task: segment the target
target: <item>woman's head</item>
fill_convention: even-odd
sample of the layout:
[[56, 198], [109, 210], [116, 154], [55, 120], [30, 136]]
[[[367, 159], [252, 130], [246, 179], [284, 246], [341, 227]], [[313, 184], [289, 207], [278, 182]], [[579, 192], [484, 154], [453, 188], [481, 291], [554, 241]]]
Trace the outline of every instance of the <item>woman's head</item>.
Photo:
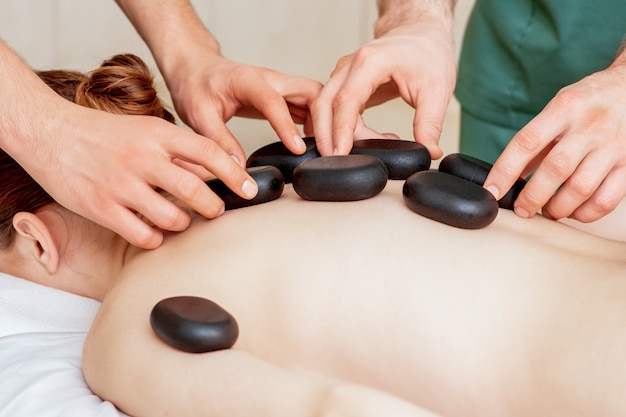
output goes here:
[[[36, 72], [44, 82], [61, 96], [79, 105], [112, 113], [121, 114], [157, 116], [173, 123], [175, 119], [160, 100], [154, 87], [153, 77], [145, 63], [137, 56], [127, 54], [115, 56], [103, 62], [101, 66], [92, 72], [84, 74], [74, 71], [60, 70], [42, 71]], [[58, 214], [64, 211], [42, 187], [38, 185], [18, 163], [0, 148], [0, 250], [7, 251], [12, 248], [20, 231], [16, 225], [16, 219], [26, 213], [36, 214], [53, 206]], [[72, 224], [81, 219], [71, 219]]]
[[[174, 117], [165, 107], [159, 98], [153, 84], [153, 77], [144, 62], [136, 56], [128, 54], [117, 55], [103, 62], [99, 68], [87, 74], [64, 70], [38, 71], [38, 75], [45, 83], [63, 97], [79, 105], [118, 114], [147, 115], [159, 117], [174, 123]], [[12, 225], [13, 216], [19, 212], [35, 212], [42, 207], [54, 201], [10, 156], [0, 149], [0, 249], [6, 249], [11, 246], [16, 232]]]

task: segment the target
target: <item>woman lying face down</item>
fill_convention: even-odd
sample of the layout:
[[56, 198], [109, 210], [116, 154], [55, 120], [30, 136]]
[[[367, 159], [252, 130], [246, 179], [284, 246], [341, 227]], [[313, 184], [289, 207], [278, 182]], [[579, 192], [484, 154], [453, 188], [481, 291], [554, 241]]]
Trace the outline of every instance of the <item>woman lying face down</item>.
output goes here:
[[[2, 210], [0, 220], [0, 263], [3, 272], [29, 279], [36, 282], [101, 300], [110, 283], [107, 278], [117, 276], [128, 244], [115, 234], [68, 211], [58, 204], [8, 155], [0, 148], [0, 202]], [[134, 55], [118, 55], [104, 62], [101, 67], [88, 74], [71, 71], [42, 71], [37, 74], [52, 88], [65, 98], [85, 106], [113, 113], [157, 116], [174, 123], [174, 117], [164, 106], [153, 87], [153, 78], [145, 63]], [[53, 155], [59, 159], [64, 155]]]
[[[626, 371], [621, 364], [626, 345], [626, 296], [624, 244], [595, 237], [540, 217], [525, 221], [504, 210], [489, 227], [477, 231], [456, 229], [415, 215], [402, 203], [401, 182], [391, 180], [384, 191], [372, 199], [349, 203], [304, 202], [287, 186], [284, 196], [270, 203], [232, 211], [216, 220], [195, 219], [187, 232], [168, 235], [160, 249], [145, 251], [129, 246], [123, 240], [46, 200], [28, 207], [16, 203], [3, 226], [7, 237], [0, 260], [4, 272], [104, 301], [87, 339], [83, 361], [85, 376], [94, 392], [134, 416], [178, 415], [183, 416], [426, 416], [433, 412], [443, 416], [620, 416], [626, 413], [622, 397], [626, 384]], [[163, 298], [189, 294], [211, 299], [231, 313], [239, 323], [239, 338], [233, 349], [201, 354], [184, 353], [167, 346], [154, 335], [149, 322], [150, 310]]]

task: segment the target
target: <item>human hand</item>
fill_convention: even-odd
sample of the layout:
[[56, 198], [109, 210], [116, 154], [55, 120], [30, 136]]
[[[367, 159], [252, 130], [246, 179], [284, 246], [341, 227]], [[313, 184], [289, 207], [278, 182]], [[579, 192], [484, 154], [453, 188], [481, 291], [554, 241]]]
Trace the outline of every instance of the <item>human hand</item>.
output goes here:
[[288, 149], [297, 154], [302, 153], [307, 149], [295, 124], [304, 124], [305, 136], [312, 135], [309, 120], [309, 105], [318, 94], [322, 87], [320, 83], [309, 79], [292, 76], [268, 69], [236, 63], [209, 51], [203, 51], [204, 55], [189, 62], [172, 77], [167, 80], [176, 109], [182, 120], [199, 133], [212, 139], [243, 165], [246, 157], [239, 143], [227, 127], [225, 123], [234, 116], [265, 118], [277, 133], [280, 139]]
[[382, 103], [399, 95], [410, 105], [416, 109], [413, 125], [414, 139], [428, 147], [433, 159], [441, 158], [442, 152], [438, 145], [446, 110], [454, 89], [456, 78], [456, 66], [451, 37], [446, 29], [433, 24], [413, 25], [392, 28], [354, 53], [340, 59], [330, 78], [311, 107], [314, 129], [318, 147], [322, 155], [347, 154], [352, 146], [353, 138], [364, 139], [363, 133], [370, 134], [359, 126], [359, 116], [365, 108]]
[[[257, 188], [251, 177], [225, 152], [214, 142], [156, 117], [117, 115], [77, 106], [68, 102], [57, 113], [63, 117], [61, 130], [52, 129], [55, 137], [40, 140], [36, 151], [25, 161], [19, 161], [35, 180], [62, 205], [116, 232], [133, 244], [148, 249], [158, 247], [163, 239], [163, 231], [182, 231], [190, 224], [190, 215], [156, 190], [163, 189], [205, 217], [214, 218], [223, 212], [224, 204], [199, 177], [181, 166], [178, 160], [193, 164], [212, 172], [240, 196], [250, 198], [256, 196]], [[152, 227], [137, 216], [141, 215], [158, 227]]]
[[626, 194], [626, 81], [626, 59], [618, 60], [605, 70], [598, 72], [562, 89], [535, 118], [516, 134], [495, 163], [485, 182], [485, 187], [498, 198], [508, 189], [519, 176], [525, 177], [537, 169], [515, 202], [515, 213], [522, 217], [530, 217], [541, 209], [544, 216], [555, 219], [569, 217], [582, 222], [592, 222], [611, 212]]

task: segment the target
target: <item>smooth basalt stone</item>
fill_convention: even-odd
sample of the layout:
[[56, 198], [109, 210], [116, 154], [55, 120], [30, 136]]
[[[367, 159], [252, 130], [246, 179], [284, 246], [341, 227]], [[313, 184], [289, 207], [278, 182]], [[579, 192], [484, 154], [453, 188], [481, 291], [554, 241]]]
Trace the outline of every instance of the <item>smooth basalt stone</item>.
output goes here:
[[495, 220], [498, 212], [498, 203], [491, 193], [479, 185], [458, 177], [442, 172], [432, 170], [415, 173], [408, 178], [403, 187], [403, 195], [405, 203], [411, 210], [423, 216], [455, 227], [467, 229], [479, 229], [487, 226]]
[[367, 155], [345, 155], [320, 157], [301, 163], [293, 172], [293, 187], [297, 194], [304, 199], [315, 201], [353, 201], [366, 199], [375, 196], [383, 190], [387, 182], [388, 172], [383, 162], [375, 157]]
[[280, 170], [273, 166], [259, 166], [246, 169], [247, 171], [256, 182], [258, 187], [258, 194], [252, 199], [246, 199], [238, 195], [227, 187], [221, 180], [216, 178], [206, 181], [206, 184], [224, 201], [226, 210], [230, 210], [259, 204], [271, 201], [280, 197], [284, 189], [285, 182], [282, 174]]
[[426, 147], [414, 141], [383, 139], [365, 139], [354, 142], [351, 154], [362, 154], [374, 156], [380, 159], [387, 167], [389, 179], [396, 180], [404, 180], [413, 173], [429, 169], [431, 164], [431, 159], [430, 154]]
[[150, 322], [153, 330], [159, 338], [167, 344], [181, 351], [193, 353], [201, 353], [224, 349], [228, 349], [233, 346], [239, 336], [238, 324], [231, 314], [215, 303], [207, 299], [193, 296], [178, 296], [162, 300], [155, 305], [150, 316]]
[[284, 176], [285, 183], [291, 183], [293, 171], [300, 163], [321, 156], [317, 149], [314, 137], [305, 137], [303, 139], [306, 145], [306, 151], [300, 155], [293, 154], [282, 142], [276, 142], [263, 146], [252, 153], [248, 158], [247, 163], [247, 167], [270, 165], [278, 168]]
[[[440, 162], [439, 171], [448, 173], [472, 182], [481, 186], [483, 185], [493, 165], [487, 162], [471, 156], [457, 153], [448, 155]], [[498, 202], [501, 208], [512, 210], [515, 201], [526, 184], [526, 180], [519, 178], [510, 189]]]

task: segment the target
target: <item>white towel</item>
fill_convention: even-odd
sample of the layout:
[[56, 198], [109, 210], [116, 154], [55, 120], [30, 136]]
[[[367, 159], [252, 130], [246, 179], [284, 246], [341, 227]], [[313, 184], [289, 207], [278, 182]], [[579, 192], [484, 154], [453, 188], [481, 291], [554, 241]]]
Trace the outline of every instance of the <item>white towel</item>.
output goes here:
[[14, 334], [34, 332], [87, 332], [100, 305], [98, 301], [40, 285], [26, 280], [2, 273], [0, 273], [0, 337]]

